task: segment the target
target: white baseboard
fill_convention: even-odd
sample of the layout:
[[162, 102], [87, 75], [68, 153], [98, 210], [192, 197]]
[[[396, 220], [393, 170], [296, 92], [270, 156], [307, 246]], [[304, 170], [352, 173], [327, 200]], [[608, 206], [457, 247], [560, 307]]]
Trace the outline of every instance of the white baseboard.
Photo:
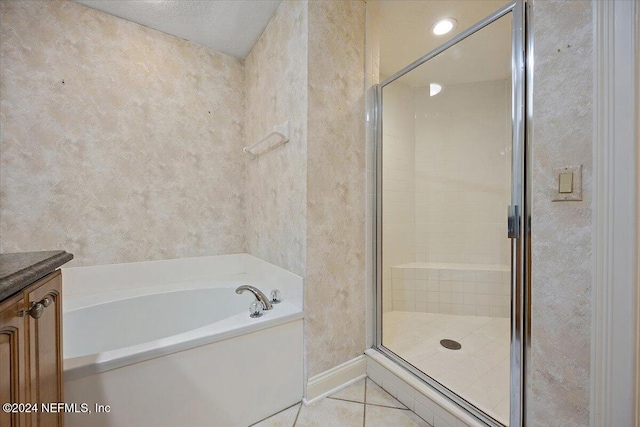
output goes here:
[[305, 397], [302, 402], [307, 405], [336, 392], [366, 377], [366, 358], [364, 354], [355, 358], [311, 378], [307, 382]]

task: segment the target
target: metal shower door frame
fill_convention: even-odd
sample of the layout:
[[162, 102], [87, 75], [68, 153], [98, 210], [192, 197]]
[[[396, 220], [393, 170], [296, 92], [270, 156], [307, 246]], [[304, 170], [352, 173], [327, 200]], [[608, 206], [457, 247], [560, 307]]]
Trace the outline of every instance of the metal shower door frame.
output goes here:
[[376, 116], [375, 147], [376, 162], [375, 195], [375, 268], [375, 348], [383, 354], [487, 425], [497, 427], [501, 424], [382, 345], [382, 106], [382, 89], [386, 86], [453, 46], [506, 15], [512, 12], [512, 151], [511, 202], [506, 230], [511, 241], [511, 326], [510, 367], [510, 427], [525, 427], [525, 398], [527, 357], [530, 351], [530, 318], [529, 314], [530, 276], [530, 193], [528, 189], [530, 169], [527, 165], [529, 147], [526, 140], [530, 132], [533, 61], [532, 53], [533, 43], [530, 33], [531, 11], [526, 0], [515, 0], [404, 68], [376, 86], [374, 112]]

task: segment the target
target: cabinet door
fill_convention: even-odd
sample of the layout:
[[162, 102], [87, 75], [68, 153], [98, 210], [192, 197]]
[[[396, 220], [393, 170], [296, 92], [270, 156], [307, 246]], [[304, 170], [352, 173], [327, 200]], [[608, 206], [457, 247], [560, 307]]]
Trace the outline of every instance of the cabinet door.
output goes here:
[[[62, 334], [61, 321], [62, 317], [61, 296], [61, 271], [56, 271], [30, 286], [25, 292], [25, 300], [31, 305], [41, 303], [44, 307], [39, 318], [27, 316], [29, 324], [28, 331], [29, 361], [30, 365], [31, 397], [35, 402], [42, 403], [63, 402], [63, 395], [62, 372], [63, 367], [62, 350]], [[58, 427], [63, 425], [63, 413], [44, 413], [40, 411], [34, 415], [35, 424], [39, 427]]]
[[[28, 403], [27, 397], [28, 389], [27, 381], [28, 375], [28, 367], [25, 343], [26, 335], [25, 326], [26, 328], [25, 318], [19, 316], [19, 312], [24, 308], [24, 302], [22, 294], [0, 303], [0, 404], [11, 403]], [[0, 426], [23, 427], [27, 425], [26, 413], [7, 413], [0, 409]]]

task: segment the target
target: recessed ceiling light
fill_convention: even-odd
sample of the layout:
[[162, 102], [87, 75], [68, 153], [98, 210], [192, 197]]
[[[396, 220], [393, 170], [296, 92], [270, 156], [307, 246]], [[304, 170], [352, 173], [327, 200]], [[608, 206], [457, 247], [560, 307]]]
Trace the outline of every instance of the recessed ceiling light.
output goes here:
[[432, 28], [432, 32], [436, 35], [443, 35], [450, 32], [456, 27], [457, 23], [456, 19], [450, 18], [447, 18], [440, 20], [434, 24]]
[[436, 95], [441, 92], [442, 88], [443, 87], [439, 84], [435, 83], [430, 83], [429, 87], [430, 91], [429, 90], [430, 94], [431, 97]]

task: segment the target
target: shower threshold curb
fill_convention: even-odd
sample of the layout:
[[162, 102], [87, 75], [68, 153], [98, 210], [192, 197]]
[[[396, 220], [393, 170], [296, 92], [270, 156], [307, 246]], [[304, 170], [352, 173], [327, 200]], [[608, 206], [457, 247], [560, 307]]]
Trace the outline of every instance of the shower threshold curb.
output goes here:
[[[415, 398], [409, 393], [408, 397], [405, 388], [414, 389], [414, 392], [425, 397], [435, 405], [426, 405], [435, 415], [443, 419], [446, 423], [452, 427], [486, 427], [486, 425], [422, 382], [406, 371], [384, 355], [375, 349], [371, 348], [364, 351], [369, 360], [378, 365], [392, 375], [399, 381], [403, 382], [406, 387], [398, 386], [397, 397], [388, 386], [377, 381], [370, 373], [370, 363], [367, 364], [367, 374], [371, 379], [388, 392], [396, 397], [411, 410], [420, 416], [422, 416], [413, 402], [424, 405], [419, 398]], [[412, 402], [406, 402], [407, 397], [414, 401]], [[401, 393], [405, 395], [403, 400]]]

